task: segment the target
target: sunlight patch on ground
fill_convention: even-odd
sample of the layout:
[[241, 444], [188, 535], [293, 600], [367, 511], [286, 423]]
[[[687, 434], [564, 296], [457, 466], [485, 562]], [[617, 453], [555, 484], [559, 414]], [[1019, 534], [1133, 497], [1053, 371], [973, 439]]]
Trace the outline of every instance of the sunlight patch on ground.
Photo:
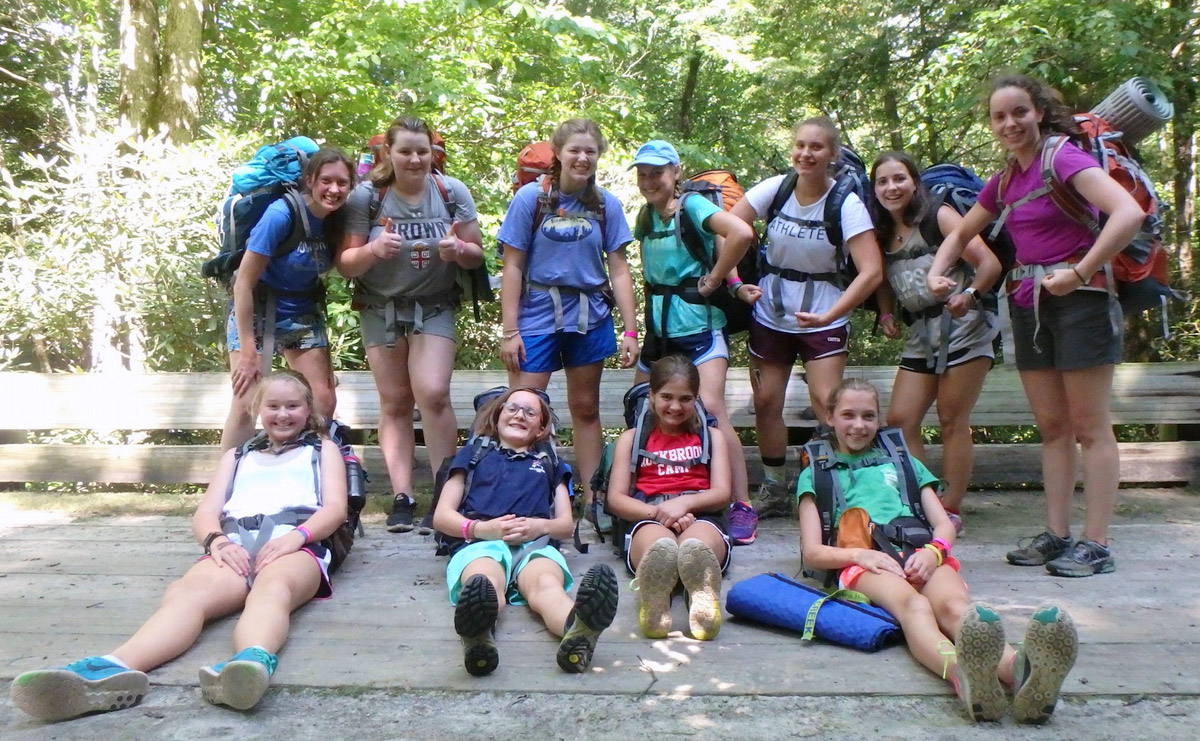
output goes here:
[[74, 518], [67, 513], [55, 511], [35, 510], [20, 508], [10, 501], [0, 500], [0, 535], [21, 527], [54, 524], [65, 524], [71, 522]]

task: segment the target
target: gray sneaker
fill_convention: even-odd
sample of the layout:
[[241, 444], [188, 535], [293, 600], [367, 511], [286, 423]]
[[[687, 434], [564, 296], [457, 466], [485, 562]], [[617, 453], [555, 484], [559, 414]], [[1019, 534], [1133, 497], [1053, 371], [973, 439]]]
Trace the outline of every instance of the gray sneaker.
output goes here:
[[790, 505], [786, 485], [780, 482], [764, 479], [752, 501], [752, 505], [760, 520], [775, 517], [791, 517], [794, 508]]
[[1115, 571], [1115, 562], [1109, 548], [1091, 540], [1080, 540], [1065, 553], [1046, 564], [1047, 571], [1052, 575], [1067, 577], [1083, 577]]
[[1038, 566], [1045, 565], [1063, 555], [1070, 549], [1072, 542], [1069, 538], [1061, 538], [1051, 531], [1047, 530], [1031, 538], [1020, 541], [1017, 549], [1008, 552], [1006, 556], [1007, 560], [1010, 564], [1021, 566]]
[[1078, 649], [1078, 636], [1071, 617], [1058, 606], [1048, 605], [1037, 608], [1030, 620], [1022, 646], [1018, 650], [1013, 664], [1015, 690], [1011, 708], [1013, 720], [1018, 723], [1041, 724], [1048, 721], [1058, 701], [1062, 684], [1076, 660]]

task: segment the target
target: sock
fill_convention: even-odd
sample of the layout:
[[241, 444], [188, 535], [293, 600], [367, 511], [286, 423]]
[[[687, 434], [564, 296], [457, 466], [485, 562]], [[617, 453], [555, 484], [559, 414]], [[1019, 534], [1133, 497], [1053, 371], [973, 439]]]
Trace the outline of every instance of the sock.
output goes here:
[[124, 662], [118, 658], [113, 655], [109, 654], [99, 657], [103, 660], [106, 660], [123, 668], [127, 670], [131, 668]]
[[776, 483], [783, 483], [786, 478], [786, 472], [785, 459], [774, 459], [780, 462], [774, 465], [766, 463], [768, 459], [764, 459], [763, 472], [764, 470], [764, 479]]

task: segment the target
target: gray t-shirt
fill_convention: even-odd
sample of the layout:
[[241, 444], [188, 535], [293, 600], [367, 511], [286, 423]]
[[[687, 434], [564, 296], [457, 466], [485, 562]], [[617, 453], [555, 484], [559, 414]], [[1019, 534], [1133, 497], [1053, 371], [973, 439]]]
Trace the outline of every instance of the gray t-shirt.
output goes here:
[[372, 223], [368, 223], [369, 210], [375, 188], [368, 182], [360, 183], [347, 201], [346, 233], [365, 237], [369, 241], [376, 239], [387, 224], [406, 238], [401, 253], [393, 259], [379, 261], [355, 280], [355, 296], [424, 298], [449, 296], [455, 284], [457, 266], [441, 261], [436, 244], [447, 235], [451, 222], [471, 222], [477, 219], [476, 207], [470, 194], [461, 181], [449, 176], [441, 176], [446, 189], [447, 199], [443, 198], [434, 176], [430, 174], [422, 201], [416, 204], [408, 203], [390, 187], [384, 192], [379, 212]]

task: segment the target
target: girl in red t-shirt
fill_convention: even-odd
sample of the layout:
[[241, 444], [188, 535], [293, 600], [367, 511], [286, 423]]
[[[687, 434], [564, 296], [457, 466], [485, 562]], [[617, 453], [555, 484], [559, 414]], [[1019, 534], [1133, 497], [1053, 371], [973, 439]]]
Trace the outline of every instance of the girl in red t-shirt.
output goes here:
[[625, 563], [634, 574], [640, 601], [638, 626], [647, 638], [664, 638], [671, 628], [670, 601], [679, 581], [690, 596], [689, 626], [692, 637], [706, 641], [716, 636], [722, 620], [719, 607], [722, 573], [729, 563], [729, 543], [725, 518], [731, 483], [729, 455], [720, 430], [710, 427], [710, 458], [707, 464], [697, 462], [702, 440], [696, 406], [700, 383], [697, 368], [685, 357], [672, 354], [652, 364], [649, 403], [654, 426], [638, 463], [636, 481], [630, 479], [630, 464], [636, 443], [634, 430], [626, 430], [616, 443], [607, 503], [613, 514], [630, 523]]

